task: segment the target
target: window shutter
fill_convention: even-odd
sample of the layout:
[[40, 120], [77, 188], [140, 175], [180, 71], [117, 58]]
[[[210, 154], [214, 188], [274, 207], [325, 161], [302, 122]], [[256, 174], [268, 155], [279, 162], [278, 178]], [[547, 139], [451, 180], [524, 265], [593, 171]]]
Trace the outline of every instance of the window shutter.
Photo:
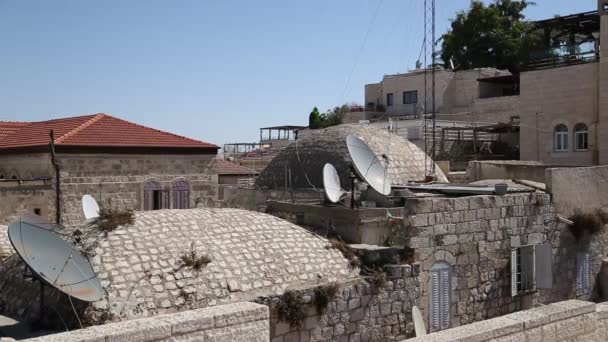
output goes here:
[[441, 276], [441, 329], [448, 329], [450, 325], [450, 300], [451, 278], [449, 269], [442, 269], [440, 274]]
[[584, 294], [589, 292], [591, 288], [591, 255], [588, 253], [577, 253], [577, 273], [576, 288], [577, 294]]
[[550, 244], [544, 244], [535, 246], [535, 262], [536, 284], [537, 288], [546, 289], [551, 289], [553, 283], [552, 270], [552, 248]]
[[167, 190], [163, 190], [161, 194], [161, 208], [164, 209], [169, 209], [169, 191]]
[[153, 208], [153, 191], [145, 190], [144, 193], [144, 210], [152, 210]]
[[431, 308], [430, 321], [431, 331], [436, 331], [440, 330], [440, 295], [439, 276], [439, 271], [431, 271], [430, 274], [431, 291], [430, 292], [430, 304]]
[[518, 293], [518, 285], [517, 287], [518, 281], [518, 275], [517, 268], [518, 270], [517, 253], [517, 249], [512, 249], [511, 252], [511, 293], [512, 297], [516, 296]]

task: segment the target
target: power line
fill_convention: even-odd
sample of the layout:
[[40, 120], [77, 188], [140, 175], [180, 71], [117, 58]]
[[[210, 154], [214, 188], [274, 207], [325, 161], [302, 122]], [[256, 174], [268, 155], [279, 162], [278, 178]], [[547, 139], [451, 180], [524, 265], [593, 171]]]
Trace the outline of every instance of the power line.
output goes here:
[[380, 9], [383, 2], [383, 0], [379, 0], [370, 22], [364, 35], [363, 41], [357, 54], [353, 65], [348, 76], [342, 95], [342, 100], [344, 101], [349, 87], [352, 76], [358, 65], [360, 57], [364, 49], [370, 32], [375, 22]]

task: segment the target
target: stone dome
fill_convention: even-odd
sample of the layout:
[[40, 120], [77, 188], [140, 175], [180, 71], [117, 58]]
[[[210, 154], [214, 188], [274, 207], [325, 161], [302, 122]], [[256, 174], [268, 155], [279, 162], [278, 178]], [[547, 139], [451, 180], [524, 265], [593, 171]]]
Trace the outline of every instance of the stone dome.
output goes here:
[[[260, 296], [282, 293], [286, 289], [348, 279], [356, 276], [357, 272], [349, 267], [349, 262], [339, 251], [330, 248], [327, 240], [285, 220], [263, 213], [227, 208], [201, 208], [184, 210], [165, 210], [136, 212], [134, 225], [119, 227], [106, 235], [95, 230], [90, 238], [81, 247], [91, 250], [90, 260], [107, 294], [103, 299], [86, 308], [83, 312], [88, 324], [100, 324], [110, 319], [119, 320], [154, 315], [231, 302], [252, 300]], [[0, 276], [0, 284], [5, 290], [0, 295], [0, 307], [7, 312], [18, 312], [18, 306], [34, 307], [39, 293], [38, 286], [25, 285], [20, 272], [11, 272], [11, 277]], [[198, 271], [184, 264], [181, 257], [194, 249], [199, 256], [206, 255], [212, 261]], [[9, 267], [15, 267], [5, 263], [0, 268], [0, 275]], [[10, 290], [6, 286], [6, 281], [12, 282]]]
[[[294, 188], [323, 188], [322, 170], [325, 163], [331, 163], [337, 169], [343, 189], [350, 190], [349, 169], [352, 162], [346, 144], [346, 137], [351, 134], [361, 137], [379, 157], [383, 161], [382, 154], [386, 155], [388, 159], [388, 173], [392, 184], [402, 184], [412, 181], [422, 181], [425, 176], [425, 159], [429, 168], [432, 162], [421, 149], [403, 137], [369, 125], [353, 124], [345, 124], [322, 129], [314, 130], [289, 145], [281, 151], [261, 173], [256, 182], [257, 186], [273, 189], [284, 188], [286, 183]], [[437, 178], [439, 182], [448, 182], [447, 178], [440, 168], [436, 167]]]

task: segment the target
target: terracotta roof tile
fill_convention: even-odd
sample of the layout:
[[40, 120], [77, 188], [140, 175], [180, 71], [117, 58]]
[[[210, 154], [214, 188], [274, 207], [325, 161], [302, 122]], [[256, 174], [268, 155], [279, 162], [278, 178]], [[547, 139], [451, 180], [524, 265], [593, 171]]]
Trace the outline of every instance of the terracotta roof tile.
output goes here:
[[219, 175], [252, 175], [259, 173], [254, 170], [250, 169], [223, 159], [217, 158], [215, 160], [214, 167]]
[[85, 146], [108, 147], [165, 147], [176, 148], [180, 147], [189, 148], [219, 148], [215, 145], [140, 125], [105, 114], [98, 114], [37, 122], [0, 122], [0, 149], [39, 146], [49, 145], [49, 134], [50, 130], [54, 131], [56, 146]]

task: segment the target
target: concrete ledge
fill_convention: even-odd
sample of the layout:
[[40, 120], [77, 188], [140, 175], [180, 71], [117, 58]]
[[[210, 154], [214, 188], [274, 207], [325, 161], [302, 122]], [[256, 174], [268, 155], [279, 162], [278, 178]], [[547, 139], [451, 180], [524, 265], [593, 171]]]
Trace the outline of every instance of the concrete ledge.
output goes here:
[[608, 304], [597, 304], [576, 300], [568, 300], [523, 311], [438, 332], [406, 341], [421, 342], [442, 341], [483, 342], [493, 340], [509, 340], [518, 341], [524, 339], [531, 341], [555, 341], [576, 336], [583, 336], [586, 340], [593, 339], [596, 334], [600, 334], [601, 325], [597, 321], [608, 318]]
[[[196, 337], [218, 334], [224, 334], [225, 330], [230, 332], [235, 339], [234, 331], [241, 331], [246, 335], [239, 337], [243, 340], [247, 339], [252, 327], [262, 332], [262, 337], [267, 338], [269, 331], [269, 311], [267, 306], [248, 302], [243, 302], [182, 312], [154, 317], [114, 323], [63, 333], [25, 340], [33, 342], [64, 342], [73, 341], [96, 342], [127, 341], [142, 342], [162, 340], [178, 336], [182, 336], [196, 340]], [[235, 329], [226, 330], [230, 326], [235, 326]], [[252, 341], [261, 339], [252, 337]], [[261, 322], [255, 325], [251, 322]]]

